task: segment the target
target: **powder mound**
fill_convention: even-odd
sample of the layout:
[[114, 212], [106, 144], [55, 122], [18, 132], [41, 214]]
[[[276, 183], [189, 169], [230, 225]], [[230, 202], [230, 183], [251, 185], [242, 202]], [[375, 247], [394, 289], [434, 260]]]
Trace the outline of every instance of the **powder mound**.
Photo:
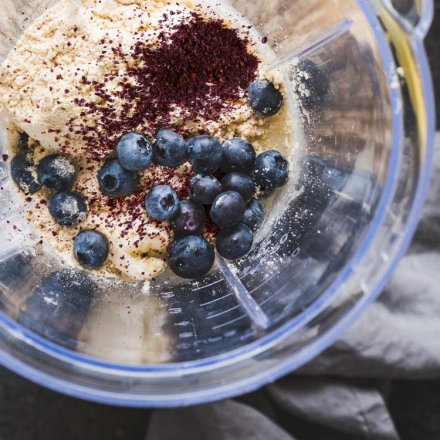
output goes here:
[[[111, 46], [115, 66], [125, 65], [125, 75], [118, 79], [117, 87], [108, 87], [108, 81], [114, 81], [116, 73], [109, 73], [104, 82], [91, 84], [86, 77], [82, 77], [82, 82], [93, 86], [95, 99], [89, 102], [79, 98], [74, 103], [83, 108], [84, 114], [92, 114], [100, 121], [99, 128], [83, 124], [79, 131], [86, 142], [92, 146], [90, 153], [100, 160], [113, 149], [115, 140], [126, 132], [142, 129], [151, 135], [158, 129], [172, 125], [174, 129], [186, 134], [184, 128], [188, 120], [200, 119], [215, 121], [240, 99], [244, 98], [248, 86], [256, 77], [260, 61], [250, 50], [250, 45], [246, 32], [231, 28], [221, 19], [207, 19], [193, 12], [189, 19], [167, 29], [165, 23], [161, 23], [165, 29], [154, 43], [140, 36], [136, 44], [132, 46], [131, 53], [124, 53], [119, 46]], [[122, 105], [115, 107], [115, 99]]]

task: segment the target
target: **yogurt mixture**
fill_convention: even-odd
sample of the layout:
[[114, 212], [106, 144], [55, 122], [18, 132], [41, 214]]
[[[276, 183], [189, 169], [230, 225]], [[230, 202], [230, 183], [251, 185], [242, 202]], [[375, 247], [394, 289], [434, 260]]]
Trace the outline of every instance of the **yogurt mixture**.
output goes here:
[[[291, 144], [290, 119], [287, 102], [275, 116], [267, 118], [258, 117], [248, 104], [246, 93], [249, 83], [258, 78], [267, 79], [283, 92], [282, 78], [275, 73], [266, 73], [272, 58], [265, 48], [265, 39], [216, 2], [206, 2], [151, 0], [62, 0], [31, 25], [1, 66], [0, 73], [0, 110], [8, 120], [11, 157], [19, 150], [19, 133], [29, 134], [28, 146], [36, 163], [49, 154], [63, 153], [75, 163], [78, 172], [73, 190], [83, 195], [89, 203], [89, 213], [81, 223], [73, 227], [64, 227], [55, 222], [47, 208], [51, 192], [43, 188], [35, 193], [22, 195], [27, 218], [38, 228], [43, 244], [52, 247], [72, 266], [79, 265], [73, 257], [72, 244], [77, 234], [84, 229], [98, 230], [107, 237], [110, 247], [109, 257], [97, 273], [106, 276], [116, 276], [128, 280], [152, 280], [165, 270], [167, 253], [174, 236], [169, 223], [156, 221], [147, 216], [144, 206], [145, 195], [154, 185], [169, 184], [183, 200], [189, 197], [193, 172], [188, 162], [176, 168], [168, 168], [154, 164], [140, 174], [139, 192], [118, 200], [101, 194], [96, 176], [105, 159], [114, 152], [118, 140], [127, 132], [137, 131], [153, 139], [158, 129], [167, 128], [176, 130], [186, 138], [207, 133], [222, 142], [233, 137], [241, 137], [252, 143], [257, 152], [274, 149], [286, 152]], [[216, 233], [216, 227], [208, 222], [204, 235], [209, 239]]]

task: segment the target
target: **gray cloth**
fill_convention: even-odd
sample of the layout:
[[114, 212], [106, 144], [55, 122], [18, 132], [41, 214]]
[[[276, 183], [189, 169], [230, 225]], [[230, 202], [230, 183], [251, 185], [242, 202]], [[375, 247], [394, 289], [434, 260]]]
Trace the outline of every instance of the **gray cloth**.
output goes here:
[[[350, 438], [358, 439], [398, 440], [399, 435], [394, 425], [387, 403], [387, 385], [391, 379], [440, 378], [440, 134], [436, 140], [435, 170], [427, 205], [416, 238], [408, 255], [404, 258], [385, 292], [335, 344], [320, 356], [300, 370], [267, 387], [266, 394], [277, 407], [293, 417], [331, 428]], [[146, 440], [208, 439], [213, 440], [252, 439], [281, 440], [294, 438], [275, 424], [269, 411], [259, 411], [246, 404], [230, 400], [212, 404], [181, 409], [154, 411]]]

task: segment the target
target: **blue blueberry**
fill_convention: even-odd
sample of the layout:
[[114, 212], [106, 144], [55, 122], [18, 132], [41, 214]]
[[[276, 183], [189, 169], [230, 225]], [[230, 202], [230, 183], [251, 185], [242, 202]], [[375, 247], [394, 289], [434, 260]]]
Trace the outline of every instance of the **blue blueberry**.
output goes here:
[[256, 183], [264, 188], [275, 188], [283, 186], [287, 182], [289, 174], [289, 163], [285, 157], [279, 152], [274, 150], [269, 150], [257, 156], [254, 175]]
[[244, 257], [251, 250], [253, 243], [253, 234], [250, 228], [242, 223], [233, 228], [221, 231], [217, 238], [216, 246], [220, 255], [229, 260], [235, 260]]
[[243, 173], [238, 172], [234, 172], [226, 175], [222, 180], [222, 185], [223, 191], [234, 191], [240, 193], [246, 201], [251, 199], [255, 192], [255, 185], [253, 179], [249, 176]]
[[213, 222], [222, 228], [229, 228], [235, 226], [242, 221], [246, 208], [246, 203], [244, 198], [239, 193], [232, 191], [228, 191], [219, 195], [215, 200], [211, 208], [210, 215]]
[[87, 318], [96, 288], [96, 285], [91, 276], [84, 272], [73, 269], [62, 269], [46, 275], [37, 286], [24, 305], [24, 310], [18, 320], [20, 324], [50, 340], [73, 349], [77, 349], [77, 338]]
[[21, 134], [20, 132], [19, 143], [19, 148], [24, 151], [28, 149], [29, 147], [29, 136], [27, 133], [23, 132]]
[[180, 207], [180, 202], [177, 194], [169, 185], [156, 185], [147, 195], [145, 201], [145, 208], [149, 216], [154, 219], [160, 221], [171, 220], [178, 214]]
[[101, 192], [106, 195], [115, 198], [125, 197], [134, 193], [137, 189], [139, 178], [137, 172], [127, 170], [122, 165], [118, 159], [112, 159], [107, 159], [98, 174], [98, 179]]
[[79, 233], [75, 239], [74, 244], [74, 255], [77, 261], [83, 266], [88, 269], [99, 269], [106, 261], [109, 254], [109, 243], [106, 237], [102, 234], [96, 231], [91, 230], [87, 230]]
[[144, 136], [135, 132], [130, 132], [121, 137], [116, 148], [117, 156], [121, 164], [126, 170], [133, 171], [141, 171], [147, 169], [151, 164], [153, 160], [153, 148], [151, 142]]
[[11, 255], [7, 252], [7, 258], [3, 253], [0, 263], [0, 284], [14, 291], [18, 291], [26, 285], [31, 277], [33, 272], [33, 258], [25, 251], [21, 251], [21, 253]]
[[210, 174], [216, 171], [219, 167], [222, 161], [223, 151], [221, 144], [213, 137], [207, 135], [203, 135], [192, 138], [188, 141], [188, 159], [192, 166], [193, 170], [196, 174]]
[[251, 144], [245, 140], [240, 138], [233, 138], [223, 142], [223, 159], [221, 164], [221, 168], [224, 172], [228, 173], [236, 171], [250, 174], [253, 170], [255, 165], [256, 155], [255, 150]]
[[172, 168], [178, 167], [187, 160], [188, 150], [188, 145], [181, 135], [169, 129], [161, 129], [156, 136], [156, 141], [153, 146], [153, 155], [155, 163], [164, 166]]
[[265, 216], [265, 209], [261, 201], [255, 199], [248, 203], [242, 222], [246, 225], [252, 230], [254, 231], [258, 230], [261, 226], [264, 220]]
[[76, 170], [74, 165], [66, 156], [58, 154], [53, 154], [45, 157], [41, 160], [37, 167], [37, 172], [38, 178], [41, 184], [50, 189], [58, 191], [67, 190], [71, 189], [75, 180]]
[[207, 242], [204, 238], [195, 235], [191, 235], [176, 241], [171, 247], [169, 257], [169, 265], [172, 271], [177, 275], [186, 279], [196, 279], [207, 275], [213, 266], [215, 259], [215, 254], [213, 246]]
[[174, 219], [172, 223], [176, 236], [195, 235], [201, 234], [205, 226], [206, 216], [203, 206], [191, 200], [185, 200], [180, 203], [180, 211]]
[[192, 189], [192, 199], [197, 202], [206, 205], [211, 205], [215, 199], [222, 191], [222, 186], [220, 182], [213, 176], [204, 176], [198, 175], [193, 177], [191, 181]]
[[90, 275], [85, 272], [70, 268], [55, 271], [45, 276], [44, 277], [34, 291], [33, 294], [38, 296], [42, 299], [47, 298], [53, 299], [53, 301], [45, 301], [47, 307], [51, 305], [55, 307], [64, 305], [76, 310], [77, 313], [86, 312], [91, 302], [96, 285]]
[[40, 190], [42, 186], [38, 181], [37, 176], [36, 169], [30, 152], [23, 151], [19, 153], [12, 159], [11, 166], [11, 175], [13, 180], [20, 190], [27, 194], [32, 194]]
[[62, 191], [55, 194], [50, 198], [48, 206], [50, 214], [58, 224], [65, 226], [73, 226], [81, 222], [86, 218], [88, 210], [88, 205], [86, 199], [78, 193], [69, 191]]
[[295, 91], [299, 97], [303, 105], [307, 109], [313, 109], [320, 105], [328, 95], [329, 91], [329, 81], [327, 76], [323, 70], [317, 64], [307, 58], [299, 63], [296, 69], [296, 80]]
[[256, 114], [263, 117], [273, 116], [279, 112], [283, 104], [283, 97], [281, 92], [268, 80], [264, 79], [265, 80], [257, 80], [251, 83], [248, 90], [248, 100], [249, 104]]

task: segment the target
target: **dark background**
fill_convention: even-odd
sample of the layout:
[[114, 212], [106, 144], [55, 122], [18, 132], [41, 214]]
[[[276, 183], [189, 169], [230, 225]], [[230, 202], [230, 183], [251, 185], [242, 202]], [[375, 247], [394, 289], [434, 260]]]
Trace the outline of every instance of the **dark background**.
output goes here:
[[[144, 439], [150, 415], [150, 410], [126, 409], [94, 404], [63, 396], [45, 389], [18, 376], [5, 369], [0, 368], [0, 439], [19, 440], [73, 439], [92, 440], [139, 440]], [[390, 408], [402, 440], [429, 440], [440, 439], [440, 379], [429, 381], [393, 381], [390, 393]], [[302, 440], [314, 439], [343, 440], [341, 435], [292, 417], [278, 408], [271, 408], [270, 412], [281, 426]], [[440, 104], [440, 1], [436, 1], [436, 16], [426, 43], [434, 78], [436, 101]], [[264, 399], [264, 391], [242, 397], [243, 400], [256, 406], [267, 405], [268, 400]], [[308, 433], [307, 439], [300, 435], [305, 429]], [[440, 111], [437, 115], [437, 126], [440, 127]]]

